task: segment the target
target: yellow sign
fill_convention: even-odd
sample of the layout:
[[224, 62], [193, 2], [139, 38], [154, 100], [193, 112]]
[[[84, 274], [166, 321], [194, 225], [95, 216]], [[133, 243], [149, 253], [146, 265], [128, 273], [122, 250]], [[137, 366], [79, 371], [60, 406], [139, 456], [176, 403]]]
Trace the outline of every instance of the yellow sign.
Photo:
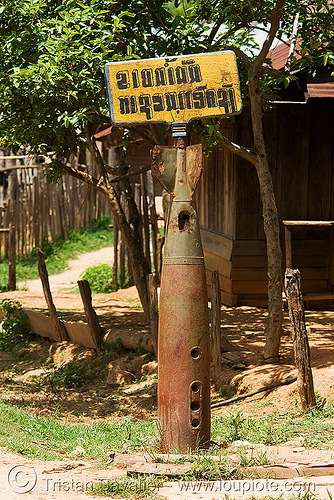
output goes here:
[[233, 115], [241, 112], [242, 104], [237, 66], [235, 54], [231, 51], [212, 53], [161, 58], [106, 63], [105, 72], [112, 122], [118, 124], [145, 123], [149, 122], [186, 123], [193, 119], [225, 115]]

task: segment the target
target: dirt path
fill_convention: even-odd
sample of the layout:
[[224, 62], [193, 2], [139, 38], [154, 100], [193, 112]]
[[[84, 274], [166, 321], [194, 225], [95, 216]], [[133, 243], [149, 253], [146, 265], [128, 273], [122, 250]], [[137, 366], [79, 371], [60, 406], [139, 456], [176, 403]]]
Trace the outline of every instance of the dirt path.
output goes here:
[[[102, 500], [106, 498], [98, 495], [94, 496], [87, 493], [89, 486], [107, 482], [126, 474], [126, 469], [120, 469], [110, 466], [105, 469], [96, 469], [93, 464], [86, 461], [69, 460], [63, 461], [46, 461], [26, 459], [19, 455], [0, 448], [0, 486], [1, 498], [7, 500], [18, 500], [24, 498], [35, 500], [64, 500], [71, 499], [94, 500]], [[269, 497], [286, 498], [294, 494], [321, 500], [327, 500], [333, 496], [334, 490], [333, 476], [303, 477], [294, 476], [287, 479], [242, 479], [238, 480], [189, 482], [185, 481], [175, 481], [167, 483], [156, 491], [167, 500], [194, 500], [198, 499], [209, 500], [227, 498], [231, 496], [236, 499]], [[136, 494], [129, 498], [139, 498]], [[131, 484], [129, 479], [129, 488], [131, 493]]]
[[[112, 264], [113, 247], [106, 247], [96, 251], [82, 254], [75, 259], [69, 261], [67, 270], [60, 274], [50, 276], [49, 279], [52, 292], [68, 292], [73, 290], [77, 286], [77, 282], [84, 271], [89, 267], [96, 266], [102, 264]], [[18, 283], [18, 288], [24, 288], [31, 292], [43, 293], [40, 278]]]
[[24, 498], [28, 498], [32, 500], [63, 500], [76, 498], [80, 497], [86, 500], [101, 500], [106, 497], [91, 495], [86, 493], [90, 485], [107, 481], [124, 474], [124, 472], [110, 468], [106, 469], [94, 469], [94, 464], [83, 461], [68, 460], [66, 461], [52, 461], [30, 460], [0, 448], [0, 491], [2, 500], [16, 500]]

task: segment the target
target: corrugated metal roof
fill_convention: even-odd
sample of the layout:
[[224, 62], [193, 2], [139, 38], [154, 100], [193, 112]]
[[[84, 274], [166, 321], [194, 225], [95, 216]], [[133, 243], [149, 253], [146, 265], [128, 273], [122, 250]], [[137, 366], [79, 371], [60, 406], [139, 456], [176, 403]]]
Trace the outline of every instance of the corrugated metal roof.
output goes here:
[[[328, 72], [324, 67], [322, 72], [320, 67], [320, 74], [325, 73], [325, 82], [324, 79], [317, 78], [318, 81], [315, 80], [307, 82], [307, 93], [310, 98], [334, 98], [334, 79], [330, 76], [330, 72]], [[271, 60], [273, 68], [278, 70], [283, 69], [287, 61], [290, 46], [290, 42], [286, 42], [279, 45], [273, 49], [269, 51], [268, 56]], [[295, 53], [294, 54], [297, 60], [301, 57], [296, 51], [299, 52], [300, 48], [300, 37], [296, 42]]]
[[93, 135], [97, 139], [99, 139], [106, 136], [110, 134], [111, 132], [112, 127], [107, 127], [109, 128], [104, 129], [101, 131]]
[[332, 83], [307, 83], [307, 91], [309, 95], [309, 97], [318, 98], [334, 98], [334, 82], [330, 82]]
[[[278, 70], [284, 68], [288, 58], [290, 46], [290, 41], [279, 44], [278, 46], [270, 50], [268, 54], [268, 58], [271, 59], [272, 65], [273, 68]], [[301, 56], [297, 53], [300, 49], [300, 38], [297, 38], [295, 47], [294, 56], [299, 60]]]

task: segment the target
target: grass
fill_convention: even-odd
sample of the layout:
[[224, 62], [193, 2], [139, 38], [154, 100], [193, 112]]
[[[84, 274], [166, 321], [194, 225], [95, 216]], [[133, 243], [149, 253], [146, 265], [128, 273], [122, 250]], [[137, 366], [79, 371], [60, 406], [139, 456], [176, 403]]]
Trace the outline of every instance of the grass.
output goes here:
[[[48, 273], [51, 275], [63, 272], [67, 267], [67, 262], [71, 259], [75, 258], [79, 253], [94, 251], [104, 247], [113, 245], [113, 231], [108, 226], [112, 223], [112, 219], [108, 217], [102, 217], [96, 221], [92, 227], [69, 232], [65, 240], [58, 239], [53, 241], [48, 241], [43, 243], [42, 247], [46, 260]], [[17, 277], [17, 282], [38, 278], [37, 257], [37, 252], [34, 250], [25, 257], [18, 257], [16, 269]], [[8, 260], [5, 259], [0, 262], [0, 289], [5, 290], [8, 284]]]
[[[143, 439], [151, 436], [156, 447], [159, 440], [159, 433], [156, 423], [144, 421], [133, 421], [128, 417], [110, 422], [95, 422], [90, 425], [71, 425], [57, 421], [57, 414], [52, 418], [36, 416], [0, 399], [0, 446], [5, 446], [23, 455], [35, 458], [48, 459], [60, 458], [59, 455], [68, 455], [78, 446], [82, 446], [86, 450], [86, 455], [100, 460], [108, 458], [111, 452], [120, 452], [126, 450], [133, 452], [147, 450], [147, 445]], [[243, 418], [242, 425], [239, 430], [239, 438], [254, 443], [281, 444], [298, 436], [302, 437], [305, 445], [311, 447], [324, 445], [334, 437], [334, 426], [332, 420], [334, 413], [334, 406], [331, 404], [318, 413], [310, 412], [305, 413], [294, 411], [282, 415], [275, 414], [258, 418]], [[235, 431], [234, 427], [235, 415], [212, 417], [212, 437], [214, 441], [222, 439], [231, 442], [235, 437]], [[259, 465], [267, 463], [266, 455], [261, 456], [252, 454], [249, 465]], [[218, 454], [222, 457], [222, 451], [211, 448], [208, 453], [212, 455]], [[208, 464], [203, 450], [203, 463], [199, 470], [204, 470]], [[246, 458], [240, 453], [240, 465], [246, 465]], [[226, 474], [234, 475], [234, 471], [227, 472], [224, 468]], [[242, 417], [239, 412], [239, 422]], [[49, 449], [44, 446], [47, 442]], [[218, 466], [216, 461], [214, 467]]]
[[334, 439], [334, 425], [333, 421], [334, 413], [334, 404], [330, 401], [323, 407], [318, 395], [318, 407], [307, 412], [303, 412], [297, 408], [283, 414], [277, 412], [257, 418], [245, 418], [241, 411], [231, 412], [229, 415], [213, 417], [212, 422], [212, 439], [215, 441], [224, 441], [231, 442], [235, 440], [241, 440], [253, 443], [261, 443], [267, 445], [278, 445], [297, 438], [302, 438], [301, 445], [307, 447], [313, 447], [328, 448], [328, 443]]
[[[0, 399], [0, 445], [32, 459], [55, 460], [73, 458], [72, 452], [79, 447], [85, 451], [84, 460], [93, 460], [96, 467], [107, 467], [110, 455], [116, 452], [139, 453], [147, 452], [157, 462], [165, 462], [156, 455], [159, 450], [159, 431], [156, 422], [133, 421], [128, 417], [110, 422], [96, 421], [89, 425], [80, 424], [74, 425], [58, 421], [56, 412], [53, 418], [40, 417], [29, 413]], [[322, 441], [333, 435], [333, 424], [326, 420], [334, 416], [334, 408], [331, 402], [327, 406], [305, 413], [296, 410], [285, 414], [278, 414], [257, 418], [245, 418], [241, 412], [235, 412], [223, 417], [212, 417], [212, 435], [213, 439], [219, 435], [230, 441], [236, 436], [254, 442], [263, 442], [267, 440], [268, 432], [268, 421], [275, 430], [277, 441], [282, 443], [298, 435], [305, 437], [312, 435]], [[199, 451], [197, 456], [190, 457], [190, 470], [173, 479], [192, 487], [190, 482], [203, 482], [210, 485], [212, 481], [244, 480], [258, 477], [256, 473], [247, 472], [241, 467], [268, 465], [267, 453], [256, 451], [246, 455], [245, 449], [237, 451], [232, 450], [232, 457], [229, 449], [218, 450], [212, 449]], [[167, 479], [164, 475], [159, 477], [134, 475], [96, 483], [86, 492], [113, 498], [132, 498], [155, 500], [159, 499], [159, 489]], [[313, 500], [316, 496], [310, 491], [303, 491], [298, 495], [290, 496], [290, 500]], [[272, 496], [266, 496], [266, 500], [273, 500]], [[181, 458], [174, 463], [184, 463]]]
[[37, 416], [26, 412], [0, 399], [0, 446], [5, 447], [29, 458], [49, 460], [56, 460], [68, 458], [75, 449], [79, 446], [84, 449], [86, 458], [93, 458], [105, 465], [109, 458], [110, 453], [126, 451], [130, 452], [143, 451], [143, 439], [148, 436], [158, 436], [156, 422], [134, 422], [128, 417], [108, 423], [99, 421], [88, 425], [71, 425], [59, 422], [56, 415], [52, 418]]
[[146, 498], [153, 500], [162, 497], [157, 494], [159, 487], [163, 485], [163, 479], [152, 476], [145, 477], [147, 478], [136, 477], [119, 478], [98, 484], [93, 486], [88, 492], [97, 495], [110, 496], [113, 498], [133, 498], [137, 499]]

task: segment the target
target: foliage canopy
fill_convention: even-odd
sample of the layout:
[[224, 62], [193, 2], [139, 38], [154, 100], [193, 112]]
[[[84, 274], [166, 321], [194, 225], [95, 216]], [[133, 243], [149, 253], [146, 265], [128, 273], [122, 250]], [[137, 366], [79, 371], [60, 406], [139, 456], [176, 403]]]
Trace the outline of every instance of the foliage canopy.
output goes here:
[[[267, 30], [276, 2], [272, 0], [249, 0], [242, 2], [199, 0], [188, 2], [139, 1], [129, 0], [122, 2], [95, 0], [0, 0], [0, 23], [2, 38], [2, 47], [0, 53], [0, 93], [2, 105], [0, 112], [0, 143], [16, 149], [21, 143], [29, 144], [32, 149], [41, 153], [54, 150], [58, 159], [66, 158], [77, 150], [78, 146], [84, 147], [93, 122], [108, 122], [107, 102], [103, 76], [103, 66], [108, 61], [220, 50], [229, 47], [247, 48], [247, 52], [252, 58], [259, 50], [255, 35], [256, 27]], [[300, 14], [301, 59], [298, 64], [333, 64], [333, 34], [330, 11], [326, 1], [320, 0], [310, 2], [287, 0], [277, 34], [278, 38], [289, 38], [297, 10]], [[276, 78], [266, 76], [265, 87], [273, 84]]]

